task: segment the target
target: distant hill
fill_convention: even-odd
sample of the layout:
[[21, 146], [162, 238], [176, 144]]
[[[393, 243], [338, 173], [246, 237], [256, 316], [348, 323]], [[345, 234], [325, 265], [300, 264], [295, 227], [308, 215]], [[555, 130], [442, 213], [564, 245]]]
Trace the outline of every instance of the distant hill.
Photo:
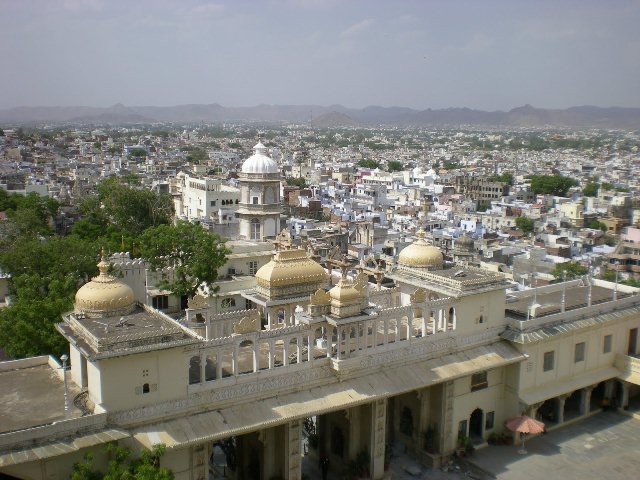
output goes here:
[[459, 108], [415, 110], [410, 108], [370, 106], [362, 109], [352, 109], [339, 105], [324, 106], [310, 105], [260, 105], [253, 107], [227, 107], [215, 104], [193, 104], [164, 107], [145, 106], [129, 107], [119, 104], [107, 108], [85, 107], [22, 107], [0, 110], [0, 124], [56, 123], [101, 124], [170, 122], [198, 122], [219, 123], [223, 122], [308, 123], [311, 117], [313, 126], [320, 127], [389, 125], [410, 126], [455, 127], [462, 125], [496, 127], [544, 127], [611, 128], [631, 130], [640, 129], [640, 108], [582, 106], [565, 109], [541, 109], [527, 105], [507, 111], [487, 111]]
[[337, 112], [333, 111], [328, 113], [325, 113], [311, 120], [311, 126], [319, 128], [342, 127], [349, 127], [358, 125], [354, 120], [347, 115]]

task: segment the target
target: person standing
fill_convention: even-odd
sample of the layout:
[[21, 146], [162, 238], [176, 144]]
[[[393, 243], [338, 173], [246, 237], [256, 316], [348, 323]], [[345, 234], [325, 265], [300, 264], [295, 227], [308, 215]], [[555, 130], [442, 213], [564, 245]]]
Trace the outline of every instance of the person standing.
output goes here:
[[328, 456], [324, 455], [321, 460], [322, 480], [327, 480], [328, 473], [330, 461]]

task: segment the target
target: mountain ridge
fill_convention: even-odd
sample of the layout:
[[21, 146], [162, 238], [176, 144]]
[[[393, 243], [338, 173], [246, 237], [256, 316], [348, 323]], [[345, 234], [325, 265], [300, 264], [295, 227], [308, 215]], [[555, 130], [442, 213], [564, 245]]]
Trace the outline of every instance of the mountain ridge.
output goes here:
[[334, 116], [339, 114], [349, 118], [349, 124], [364, 126], [384, 125], [450, 127], [465, 125], [474, 126], [529, 127], [560, 127], [640, 129], [640, 108], [626, 107], [600, 107], [589, 105], [575, 106], [564, 109], [551, 109], [537, 108], [528, 104], [505, 111], [488, 111], [459, 107], [420, 110], [407, 107], [385, 107], [373, 105], [358, 109], [335, 104], [329, 106], [311, 105], [281, 105], [263, 104], [251, 107], [225, 107], [218, 103], [202, 104], [189, 104], [170, 106], [128, 106], [118, 103], [110, 107], [67, 106], [57, 107], [17, 107], [9, 109], [0, 109], [0, 124], [66, 123], [89, 124], [147, 123], [166, 122], [197, 122], [218, 123], [229, 122], [300, 123], [309, 124], [313, 120], [325, 115]]

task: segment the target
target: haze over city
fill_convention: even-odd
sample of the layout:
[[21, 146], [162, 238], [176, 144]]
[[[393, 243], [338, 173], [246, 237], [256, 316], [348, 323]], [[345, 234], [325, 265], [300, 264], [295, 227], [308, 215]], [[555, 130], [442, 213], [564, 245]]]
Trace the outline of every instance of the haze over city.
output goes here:
[[32, 0], [20, 1], [0, 0], [0, 53], [3, 59], [3, 73], [0, 79], [0, 107], [72, 105], [107, 106], [115, 104], [164, 106], [191, 103], [218, 103], [228, 106], [248, 106], [260, 104], [341, 104], [355, 108], [373, 105], [425, 108], [467, 107], [488, 110], [507, 110], [527, 103], [546, 108], [564, 108], [577, 105], [639, 107], [640, 43], [636, 28], [640, 20], [639, 1], [571, 1], [561, 2], [483, 1], [400, 1], [277, 0], [232, 2], [180, 1]]

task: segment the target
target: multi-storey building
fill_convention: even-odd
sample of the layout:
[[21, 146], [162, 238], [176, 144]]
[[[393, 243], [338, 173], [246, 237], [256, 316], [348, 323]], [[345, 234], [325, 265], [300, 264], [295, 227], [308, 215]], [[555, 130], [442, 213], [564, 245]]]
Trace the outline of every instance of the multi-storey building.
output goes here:
[[234, 221], [240, 198], [240, 190], [227, 184], [223, 180], [214, 178], [203, 178], [193, 177], [185, 174], [180, 176], [174, 201], [176, 216], [193, 221], [206, 221], [227, 222]]

